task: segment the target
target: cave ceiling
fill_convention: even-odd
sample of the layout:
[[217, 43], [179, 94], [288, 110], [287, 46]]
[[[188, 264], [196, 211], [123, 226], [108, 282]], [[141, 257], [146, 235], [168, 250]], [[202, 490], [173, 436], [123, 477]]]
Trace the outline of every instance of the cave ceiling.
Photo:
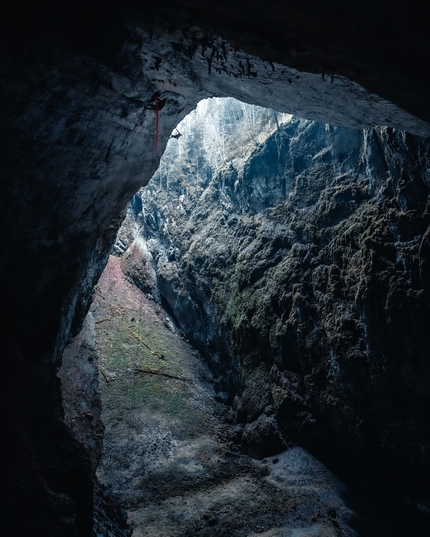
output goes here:
[[430, 79], [427, 68], [430, 52], [430, 42], [428, 38], [429, 6], [418, 0], [394, 3], [387, 0], [366, 0], [345, 2], [341, 0], [304, 0], [299, 2], [271, 1], [249, 1], [165, 0], [148, 4], [139, 0], [127, 0], [123, 2], [67, 2], [57, 5], [52, 2], [34, 2], [31, 7], [21, 11], [19, 4], [13, 6], [10, 19], [5, 21], [5, 35], [11, 30], [13, 34], [27, 32], [49, 43], [96, 55], [110, 63], [134, 24], [152, 31], [173, 32], [180, 28], [193, 32], [197, 29], [204, 32], [206, 37], [220, 36], [236, 47], [252, 55], [305, 72], [333, 74], [346, 77], [425, 121], [430, 121], [430, 107], [427, 90]]

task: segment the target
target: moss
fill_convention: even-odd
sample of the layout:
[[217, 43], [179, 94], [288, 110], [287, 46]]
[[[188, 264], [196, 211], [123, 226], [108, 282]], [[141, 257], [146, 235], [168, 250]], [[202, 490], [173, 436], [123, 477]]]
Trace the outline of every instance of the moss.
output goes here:
[[194, 378], [195, 370], [190, 370], [189, 351], [183, 348], [178, 336], [167, 330], [159, 318], [149, 313], [139, 302], [140, 291], [135, 289], [133, 298], [123, 296], [123, 290], [117, 291], [113, 290], [109, 300], [99, 300], [93, 309], [96, 326], [97, 343], [100, 351], [100, 388], [102, 395], [104, 412], [118, 419], [127, 421], [132, 413], [138, 409], [146, 408], [150, 411], [163, 413], [182, 426], [187, 434], [195, 434], [201, 424], [202, 416], [199, 410], [194, 408], [190, 402], [191, 384], [188, 382], [162, 376], [140, 373], [136, 370], [154, 370], [185, 378]]
[[211, 299], [217, 304], [219, 311], [223, 312], [221, 321], [226, 325], [238, 329], [247, 321], [247, 317], [243, 307], [243, 288], [247, 283], [249, 279], [249, 274], [244, 263], [239, 262], [235, 264], [233, 269], [226, 274], [226, 277], [221, 280], [217, 278], [212, 279], [212, 288]]
[[123, 395], [132, 403], [134, 408], [138, 407], [147, 409], [152, 412], [158, 412], [182, 423], [185, 429], [191, 429], [195, 432], [202, 423], [203, 417], [201, 413], [189, 404], [189, 397], [191, 392], [189, 384], [177, 380], [155, 377], [137, 376], [126, 387]]
[[275, 385], [271, 385], [271, 394], [273, 402], [275, 406], [276, 410], [279, 410], [282, 406], [284, 402], [287, 397], [287, 392], [279, 387]]

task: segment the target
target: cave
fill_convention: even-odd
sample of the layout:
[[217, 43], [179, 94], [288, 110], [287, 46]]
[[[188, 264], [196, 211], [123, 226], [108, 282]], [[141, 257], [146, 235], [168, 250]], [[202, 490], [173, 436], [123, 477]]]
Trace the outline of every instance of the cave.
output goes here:
[[[428, 511], [429, 444], [428, 415], [429, 366], [427, 358], [429, 305], [428, 138], [430, 134], [427, 63], [430, 45], [427, 35], [428, 9], [416, 1], [398, 7], [384, 0], [360, 2], [304, 1], [298, 7], [282, 2], [226, 2], [162, 1], [149, 7], [136, 0], [121, 2], [32, 3], [31, 9], [16, 3], [3, 19], [1, 45], [1, 162], [1, 228], [2, 246], [1, 277], [3, 354], [1, 400], [3, 421], [1, 507], [0, 526], [4, 535], [39, 536], [91, 535], [93, 522], [93, 471], [90, 455], [64, 425], [58, 369], [65, 346], [80, 330], [130, 199], [153, 176], [172, 130], [204, 97], [228, 97], [346, 129], [368, 129], [368, 147], [389, 147], [391, 161], [398, 171], [386, 187], [388, 197], [399, 205], [396, 234], [410, 241], [399, 258], [388, 244], [380, 270], [379, 289], [387, 290], [383, 315], [392, 323], [385, 336], [396, 334], [392, 344], [380, 348], [377, 337], [369, 336], [378, 349], [376, 360], [359, 365], [364, 381], [353, 392], [348, 410], [351, 423], [363, 417], [354, 404], [367, 389], [365, 372], [372, 371], [379, 382], [372, 396], [377, 405], [382, 390], [380, 413], [391, 419], [362, 434], [382, 436], [358, 449], [354, 431], [343, 430], [345, 451], [337, 454], [354, 465], [357, 460], [380, 472], [376, 487], [386, 478], [400, 499], [423, 511]], [[367, 302], [368, 329], [378, 325], [380, 303]], [[329, 274], [330, 283], [342, 294], [341, 279], [335, 269]], [[339, 331], [352, 334], [354, 327], [346, 316]], [[402, 273], [403, 265], [411, 263], [411, 283]], [[294, 361], [283, 368], [297, 375], [299, 365]], [[347, 247], [354, 231], [346, 228], [343, 240]], [[251, 365], [255, 350], [245, 346]], [[379, 213], [394, 214], [389, 203]], [[296, 306], [303, 299], [296, 287]], [[384, 164], [375, 160], [370, 163], [375, 169]], [[364, 222], [357, 221], [357, 229], [363, 233]], [[406, 158], [418, 162], [415, 168], [406, 162]], [[322, 272], [315, 286], [324, 285]], [[389, 362], [397, 352], [402, 359]], [[294, 348], [294, 337], [286, 340]]]

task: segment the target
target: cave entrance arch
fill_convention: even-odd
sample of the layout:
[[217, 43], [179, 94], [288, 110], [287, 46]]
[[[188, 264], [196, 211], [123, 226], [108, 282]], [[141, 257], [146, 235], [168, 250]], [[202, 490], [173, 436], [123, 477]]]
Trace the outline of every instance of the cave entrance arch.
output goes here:
[[[378, 153], [378, 143], [386, 144], [386, 148], [387, 154], [391, 151], [390, 146], [391, 142], [398, 143], [402, 140], [405, 145], [409, 143], [407, 135], [399, 134], [395, 134], [391, 129], [376, 129], [365, 134], [361, 132], [344, 129], [341, 136], [338, 136], [335, 128], [326, 126], [322, 129], [315, 127], [312, 132], [312, 123], [308, 122], [309, 135], [306, 139], [308, 140], [307, 151], [309, 151], [309, 142], [315, 143], [317, 139], [330, 139], [330, 149], [323, 144], [318, 151], [311, 152], [307, 157], [307, 162], [302, 159], [296, 162], [297, 168], [295, 168], [296, 174], [300, 176], [312, 160], [316, 161], [323, 169], [325, 164], [329, 163], [330, 172], [335, 172], [332, 178], [334, 181], [333, 185], [328, 185], [326, 181], [323, 186], [323, 189], [328, 187], [327, 193], [327, 197], [319, 200], [315, 199], [319, 208], [327, 219], [324, 224], [327, 228], [327, 233], [332, 233], [328, 230], [337, 226], [340, 232], [339, 237], [332, 236], [334, 244], [347, 246], [349, 243], [354, 244], [349, 234], [360, 230], [361, 224], [353, 219], [348, 222], [347, 218], [353, 214], [360, 206], [362, 211], [366, 206], [367, 201], [375, 190], [381, 187], [383, 183], [370, 185], [366, 183], [365, 178], [369, 173], [369, 168], [368, 164], [371, 162], [374, 170], [372, 173], [376, 179], [384, 181], [385, 167], [381, 163], [373, 159]], [[305, 406], [300, 410], [299, 387], [302, 382], [301, 377], [301, 372], [309, 370], [309, 364], [306, 364], [307, 356], [306, 352], [303, 352], [304, 364], [293, 363], [292, 355], [304, 351], [299, 349], [294, 350], [294, 341], [287, 356], [282, 358], [271, 371], [271, 376], [279, 375], [276, 381], [282, 382], [283, 390], [288, 385], [292, 389], [299, 390], [296, 394], [297, 398], [295, 403], [297, 407], [294, 413], [290, 415], [287, 413], [289, 418], [294, 419], [293, 414], [297, 413], [309, 418], [307, 424], [312, 428], [312, 421], [306, 413]], [[221, 182], [218, 186], [217, 194], [213, 191], [204, 188], [205, 181], [210, 183], [217, 173], [212, 171], [208, 173], [205, 168], [211, 169], [210, 163], [205, 163], [203, 166], [200, 162], [199, 173], [203, 170], [199, 179], [203, 185], [203, 190], [213, 204], [220, 204], [223, 195], [228, 198], [228, 189], [237, 192], [236, 188], [240, 181], [237, 183], [238, 177], [234, 178], [234, 172], [228, 171], [228, 180]], [[293, 242], [283, 251], [283, 239], [279, 237], [273, 242], [272, 246], [281, 250], [286, 257], [290, 256], [296, 260], [297, 264], [307, 266], [311, 259], [312, 249], [308, 249], [306, 234], [312, 235], [311, 227], [308, 226], [301, 236], [300, 242]], [[340, 272], [339, 267], [335, 270], [337, 262], [332, 261], [330, 265], [323, 263], [321, 270], [318, 266], [313, 273], [311, 287], [315, 287], [314, 292], [316, 296], [320, 296], [319, 293], [326, 294], [325, 287], [327, 282], [331, 281], [335, 282], [340, 276]], [[154, 179], [154, 185], [166, 189], [170, 188], [170, 194], [167, 195], [173, 198], [173, 194], [180, 182], [179, 177], [183, 171], [169, 166], [165, 163], [157, 173]], [[341, 331], [345, 334], [349, 333], [350, 328], [355, 326], [355, 330], [360, 330], [359, 323], [357, 325], [356, 321], [360, 321], [360, 317], [354, 317], [355, 314], [349, 306], [339, 304], [340, 309], [343, 313], [339, 320], [346, 329]], [[310, 306], [306, 305], [307, 299], [303, 302], [301, 296], [304, 291], [300, 277], [296, 284], [295, 304], [293, 309], [297, 309], [301, 312], [300, 315], [309, 315], [309, 318], [315, 321], [316, 317], [305, 312]], [[247, 360], [254, 361], [253, 365], [248, 372], [252, 371], [253, 381], [262, 388], [265, 384], [261, 382], [261, 377], [265, 378], [264, 366], [259, 372], [258, 362], [262, 359], [262, 354], [257, 353], [253, 356], [247, 356]], [[242, 282], [243, 289], [250, 284], [252, 285], [263, 280], [265, 272], [271, 272], [274, 276], [279, 278], [280, 274], [274, 274], [270, 266], [255, 265], [252, 276], [248, 282]], [[166, 212], [163, 216], [155, 207], [149, 213], [157, 216], [158, 223], [149, 219], [148, 224], [155, 229], [165, 224], [169, 226], [174, 222], [181, 227], [181, 222], [176, 215], [168, 222], [169, 218], [166, 217]], [[166, 265], [171, 265], [166, 271], [170, 276], [165, 275], [165, 285], [167, 279], [171, 277], [171, 283], [176, 284], [178, 281], [171, 269], [176, 260], [180, 256], [169, 246], [164, 254], [166, 259]], [[322, 367], [330, 367], [326, 370], [328, 380], [342, 374], [341, 368], [345, 365], [343, 364], [338, 368], [332, 355], [329, 366], [329, 362]], [[178, 207], [180, 206], [184, 199], [191, 195], [189, 192], [179, 191], [174, 196]], [[227, 165], [221, 155], [225, 154], [226, 148], [217, 143], [220, 157], [217, 158], [223, 167]], [[252, 407], [249, 399], [248, 404], [237, 407], [242, 414], [250, 412]], [[272, 334], [274, 338], [278, 337], [282, 339], [282, 323], [286, 321], [282, 321], [279, 325], [274, 324], [275, 328], [280, 332]], [[331, 160], [334, 154], [342, 157], [338, 167], [334, 166]], [[259, 207], [258, 196], [253, 201], [252, 213], [258, 212]], [[262, 260], [258, 255], [258, 249], [253, 251], [253, 261], [258, 262]], [[183, 208], [184, 214], [192, 220], [193, 216], [184, 205]], [[145, 204], [135, 201], [134, 206], [138, 208], [140, 213]], [[317, 174], [313, 172], [310, 175], [315, 183], [319, 181]], [[204, 218], [204, 213], [194, 220], [195, 225]], [[366, 154], [369, 160], [360, 162], [360, 156]], [[178, 148], [178, 144], [176, 140], [171, 140], [172, 147]], [[283, 149], [280, 145], [275, 143], [273, 147], [277, 150]], [[343, 452], [342, 456], [349, 465], [350, 460]], [[364, 140], [368, 145], [366, 151], [362, 151]], [[395, 178], [397, 173], [394, 168], [390, 172]], [[260, 399], [262, 399], [263, 390], [259, 390], [258, 394]], [[292, 317], [288, 322], [291, 326], [295, 323]], [[192, 171], [188, 170], [190, 181], [193, 175]], [[224, 217], [226, 221], [224, 225], [228, 222], [229, 216], [228, 214]], [[375, 166], [380, 166], [378, 168], [382, 175], [378, 176], [378, 172]], [[348, 240], [345, 239], [345, 233], [348, 233]], [[175, 300], [174, 292], [170, 299]], [[247, 178], [252, 181], [251, 173]], [[315, 381], [319, 373], [315, 372]], [[151, 182], [148, 189], [146, 190], [151, 191]], [[221, 260], [223, 252], [219, 251]], [[182, 126], [181, 131], [187, 132]], [[255, 165], [250, 170], [255, 171]], [[334, 447], [328, 441], [327, 445]], [[332, 145], [337, 136], [338, 140]], [[341, 263], [348, 263], [345, 259]], [[346, 218], [344, 224], [341, 220]], [[283, 313], [280, 317], [285, 319]], [[251, 421], [253, 417], [247, 416]], [[223, 202], [228, 204], [228, 199]], [[350, 252], [349, 257], [354, 257]], [[210, 242], [206, 242], [209, 248]], [[183, 195], [182, 202], [179, 200]], [[314, 342], [316, 348], [319, 346]], [[255, 190], [258, 192], [258, 185]], [[225, 204], [223, 208], [228, 208]], [[250, 397], [249, 392], [246, 397]], [[285, 371], [287, 373], [284, 379]], [[260, 318], [260, 322], [264, 319]], [[352, 362], [357, 361], [351, 359]]]
[[[219, 299], [211, 305], [211, 289], [203, 290], [199, 281], [200, 295], [192, 293], [178, 271], [182, 259], [197, 249], [202, 254], [188, 267], [189, 285], [203, 269], [208, 235], [223, 248], [216, 248], [215, 257], [221, 271], [230, 266], [225, 247], [232, 241], [216, 236], [217, 226], [239, 228], [238, 221], [256, 219], [288, 197], [291, 178], [285, 177], [281, 168], [287, 155], [288, 124], [294, 131], [292, 116], [248, 105], [230, 98], [205, 100], [177, 126], [182, 134], [181, 140], [171, 139], [152, 179], [132, 200], [114, 247], [117, 259], [111, 259], [97, 287], [95, 303], [91, 309], [99, 339], [102, 401], [107, 427], [99, 477], [110, 492], [115, 491], [129, 511], [137, 532], [146, 525], [163, 532], [165, 521], [144, 490], [149, 485], [154, 496], [160, 494], [165, 483], [172, 486], [171, 494], [185, 498], [190, 509], [178, 506], [166, 518], [175, 519], [180, 532], [193, 525], [194, 534], [216, 525], [233, 534], [238, 530], [228, 527], [226, 505], [241, 503], [242, 494], [237, 490], [232, 496], [228, 487], [237, 488], [236, 474], [246, 470], [246, 465], [226, 463], [230, 450], [238, 455], [239, 447], [256, 459], [254, 463], [263, 477], [271, 474], [270, 464], [278, 463], [277, 455], [287, 448], [273, 414], [260, 413], [249, 400], [249, 387], [241, 403], [234, 403], [238, 421], [235, 432], [226, 433], [234, 414], [230, 407], [234, 395], [242, 389], [241, 364], [234, 357], [227, 333], [219, 324], [222, 316]], [[207, 463], [214, 458], [214, 438], [209, 438], [201, 416], [182, 390], [193, 377], [196, 367], [204, 369], [201, 358], [192, 366], [184, 344], [176, 334], [168, 334], [167, 326], [172, 332], [180, 330], [184, 339], [191, 341], [211, 365], [212, 373], [201, 371], [212, 386], [197, 376], [192, 382], [198, 391], [191, 396], [198, 401], [198, 408], [210, 407], [205, 416], [229, 438], [229, 449], [223, 440], [218, 446], [215, 466]], [[255, 514], [238, 508], [237, 519], [242, 524], [268, 529], [277, 519], [275, 514], [269, 525], [260, 521], [268, 512], [262, 497], [254, 501]], [[281, 457], [285, 464], [297, 464], [299, 475], [308, 464], [313, 468], [311, 482], [320, 471], [317, 463], [303, 451], [294, 449]], [[257, 368], [257, 375], [253, 373], [263, 399], [267, 397], [268, 370], [264, 373]], [[120, 274], [121, 270], [147, 295], [149, 302], [138, 295]], [[159, 306], [168, 305], [176, 321], [175, 328]], [[204, 221], [213, 221], [217, 210], [215, 226], [199, 234]], [[250, 475], [251, 487], [266, 487], [265, 482]], [[185, 235], [185, 243], [171, 235], [172, 226]], [[210, 494], [225, 496], [216, 507], [211, 505]], [[203, 527], [198, 527], [196, 517], [201, 509], [205, 511]], [[222, 425], [217, 422], [220, 406], [228, 421]], [[211, 491], [207, 498], [200, 489], [199, 479]], [[177, 342], [172, 354], [168, 341], [175, 336]], [[218, 473], [224, 475], [225, 489], [218, 484]], [[328, 127], [323, 127], [327, 140], [334, 135]], [[189, 488], [178, 488], [177, 475]], [[242, 486], [246, 495], [250, 492], [245, 481]], [[107, 492], [99, 491], [98, 504]], [[247, 263], [241, 269], [246, 280]], [[210, 316], [217, 314], [216, 307], [219, 311], [217, 322]], [[157, 336], [148, 331], [145, 320]], [[253, 359], [263, 363], [256, 352]], [[158, 413], [160, 408], [165, 412], [161, 419]], [[177, 356], [184, 362], [179, 368]], [[107, 307], [110, 292], [112, 305]], [[159, 374], [162, 382], [154, 381]]]

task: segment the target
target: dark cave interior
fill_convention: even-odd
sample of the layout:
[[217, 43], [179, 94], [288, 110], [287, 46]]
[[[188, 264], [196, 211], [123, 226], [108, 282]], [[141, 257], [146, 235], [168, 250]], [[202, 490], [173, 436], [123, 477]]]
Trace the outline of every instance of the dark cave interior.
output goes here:
[[[0, 229], [2, 256], [0, 264], [2, 317], [1, 399], [3, 432], [1, 464], [0, 523], [4, 535], [29, 536], [91, 536], [93, 475], [88, 455], [63, 423], [59, 382], [55, 374], [65, 345], [79, 330], [92, 299], [93, 289], [104, 267], [127, 205], [136, 190], [147, 183], [158, 166], [159, 157], [154, 155], [154, 94], [165, 100], [159, 146], [164, 148], [171, 131], [202, 97], [233, 95], [261, 105], [276, 101], [287, 113], [292, 94], [283, 93], [282, 79], [271, 79], [285, 68], [285, 88], [294, 85], [288, 69], [299, 79], [327, 84], [326, 93], [315, 88], [297, 96], [293, 112], [302, 110], [306, 119], [333, 119], [343, 126], [378, 126], [387, 108], [375, 96], [393, 103], [400, 111], [386, 119], [388, 127], [429, 136], [430, 130], [428, 18], [430, 7], [417, 0], [399, 4], [382, 0], [345, 2], [308, 0], [296, 4], [278, 1], [260, 2], [159, 1], [148, 6], [137, 0], [122, 2], [96, 0], [61, 3], [50, 2], [14, 3], [1, 21], [1, 196]], [[417, 348], [422, 349], [419, 357], [405, 366], [405, 375], [420, 382], [407, 388], [420, 393], [424, 405], [421, 417], [428, 413], [429, 376], [425, 352], [429, 345], [425, 326], [429, 316], [429, 224], [426, 219], [427, 186], [408, 194], [423, 211], [419, 220], [422, 287], [419, 302], [422, 314]], [[430, 469], [428, 421], [415, 422], [415, 406], [411, 404], [411, 420], [421, 436], [410, 474], [419, 481], [414, 492], [419, 499], [430, 494], [427, 486]], [[352, 81], [369, 92], [362, 95], [366, 116], [356, 113], [356, 88], [347, 82]], [[412, 154], [417, 145], [412, 134], [404, 134]], [[409, 466], [400, 449], [395, 454], [403, 468]], [[332, 90], [345, 97], [346, 106], [329, 95]], [[221, 71], [227, 55], [232, 66], [231, 73]], [[414, 214], [408, 213], [403, 223], [412, 226]], [[371, 452], [364, 454], [374, 464]]]

